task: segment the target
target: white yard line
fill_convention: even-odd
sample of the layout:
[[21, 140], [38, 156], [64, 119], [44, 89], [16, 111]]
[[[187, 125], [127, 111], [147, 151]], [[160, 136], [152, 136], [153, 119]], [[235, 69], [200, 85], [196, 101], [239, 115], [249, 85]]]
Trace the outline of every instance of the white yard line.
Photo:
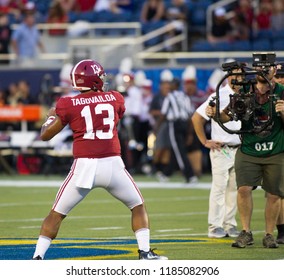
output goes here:
[[111, 230], [124, 229], [124, 227], [95, 227], [91, 228], [87, 228], [87, 230], [101, 231], [102, 229], [102, 231], [107, 230]]
[[[208, 213], [206, 212], [190, 212], [186, 213], [159, 213], [157, 214], [153, 213], [152, 212], [151, 217], [166, 217], [185, 216], [200, 215], [204, 215]], [[113, 219], [114, 215], [107, 215], [101, 216], [103, 215], [91, 216], [72, 216], [71, 213], [69, 217], [68, 215], [68, 220], [85, 219]], [[0, 223], [19, 222], [36, 222], [40, 220], [41, 221], [44, 219], [42, 218], [33, 218], [29, 219], [7, 219], [9, 220], [4, 219], [0, 220]], [[122, 215], [118, 215], [114, 216], [118, 219], [123, 218], [129, 218], [130, 214], [124, 214]]]
[[[59, 188], [63, 181], [53, 180], [49, 181], [39, 180], [0, 180], [0, 187], [55, 187]], [[211, 183], [197, 183], [189, 186], [184, 183], [176, 182], [167, 182], [163, 183], [159, 182], [152, 181], [154, 182], [141, 182], [137, 181], [136, 183], [138, 187], [145, 188], [182, 188], [187, 189], [185, 188], [192, 189], [208, 189], [211, 187]]]
[[194, 229], [190, 228], [181, 228], [179, 229], [167, 229], [159, 230], [155, 230], [155, 232], [162, 232], [160, 233], [165, 232], [173, 232], [186, 231], [190, 231]]

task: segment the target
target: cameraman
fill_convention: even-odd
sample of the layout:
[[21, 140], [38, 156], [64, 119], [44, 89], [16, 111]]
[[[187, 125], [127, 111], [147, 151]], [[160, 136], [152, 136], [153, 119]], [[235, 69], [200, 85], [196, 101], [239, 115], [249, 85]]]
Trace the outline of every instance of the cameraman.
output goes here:
[[[272, 108], [272, 117], [271, 124], [263, 131], [259, 133], [243, 133], [241, 145], [236, 154], [235, 162], [235, 166], [238, 190], [237, 201], [240, 218], [243, 229], [231, 247], [243, 248], [254, 243], [252, 232], [250, 227], [253, 207], [252, 192], [255, 186], [261, 186], [267, 192], [267, 197], [265, 211], [265, 235], [263, 239], [263, 246], [267, 248], [278, 248], [278, 244], [274, 238], [273, 233], [280, 210], [281, 197], [284, 197], [284, 174], [283, 170], [284, 162], [284, 132], [283, 128], [284, 114], [284, 101], [282, 95], [284, 90], [284, 86], [275, 82], [274, 77], [276, 69], [275, 64], [272, 63], [269, 67], [264, 68], [256, 68], [256, 70], [261, 70], [262, 75], [256, 75], [255, 96], [255, 102], [258, 107], [258, 113], [248, 119], [241, 119], [242, 129], [253, 129], [256, 119], [260, 123], [269, 119], [269, 98], [271, 86], [276, 100], [274, 108]], [[230, 106], [220, 112], [219, 121], [224, 123], [232, 120]], [[206, 111], [207, 116], [216, 118], [216, 107], [207, 106]], [[263, 74], [267, 80], [262, 76]]]

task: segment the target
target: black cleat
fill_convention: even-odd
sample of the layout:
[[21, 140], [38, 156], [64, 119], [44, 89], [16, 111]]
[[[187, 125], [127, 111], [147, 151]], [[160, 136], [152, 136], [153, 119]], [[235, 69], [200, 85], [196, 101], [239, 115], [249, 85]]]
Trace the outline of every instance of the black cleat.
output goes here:
[[39, 254], [38, 256], [35, 257], [31, 260], [42, 260], [42, 258]]
[[154, 253], [154, 249], [151, 249], [147, 252], [146, 252], [142, 250], [138, 250], [139, 256], [139, 260], [168, 260], [168, 258], [164, 256], [159, 256], [158, 254]]

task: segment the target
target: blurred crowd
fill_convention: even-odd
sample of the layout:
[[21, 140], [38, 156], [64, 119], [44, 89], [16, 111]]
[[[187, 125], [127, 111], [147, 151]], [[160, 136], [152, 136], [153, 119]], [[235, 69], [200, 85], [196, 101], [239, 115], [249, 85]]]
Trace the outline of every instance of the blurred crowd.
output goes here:
[[[171, 43], [167, 40], [180, 33], [186, 32], [188, 40], [188, 50], [194, 50], [193, 46], [196, 41], [205, 40], [210, 44], [231, 43], [242, 41], [250, 42], [270, 37], [277, 40], [283, 37], [279, 35], [284, 29], [284, 0], [238, 0], [224, 6], [220, 6], [213, 11], [209, 23], [206, 12], [209, 6], [217, 2], [213, 0], [200, 1], [196, 0], [145, 0], [141, 1], [133, 0], [92, 0], [88, 1], [80, 0], [0, 0], [0, 54], [16, 53], [20, 63], [28, 64], [36, 54], [37, 50], [45, 53], [45, 49], [40, 40], [40, 33], [35, 23], [71, 23], [76, 25], [66, 28], [49, 28], [49, 36], [62, 36], [66, 35], [75, 36], [82, 35], [86, 29], [84, 23], [101, 22], [140, 22], [142, 27], [142, 33], [147, 33], [168, 23], [172, 23], [174, 28], [167, 33], [145, 42], [145, 47], [164, 42], [164, 51], [185, 51], [179, 43]], [[0, 59], [0, 63], [9, 64], [9, 59]], [[17, 28], [12, 30], [12, 24], [18, 24]], [[222, 50], [226, 50], [224, 45]], [[263, 44], [259, 46], [264, 48]]]
[[[0, 87], [0, 108], [1, 110], [1, 106], [6, 105], [14, 106], [21, 105], [38, 104], [38, 100], [36, 100], [31, 96], [30, 87], [29, 83], [25, 80], [24, 79], [20, 79], [19, 81], [9, 84], [8, 88], [6, 89], [1, 89]], [[5, 131], [20, 130], [21, 125], [20, 122], [16, 122], [12, 121], [14, 122], [0, 122], [0, 129], [1, 131]], [[35, 125], [31, 122], [29, 125], [30, 130], [31, 129], [35, 129]]]
[[[214, 12], [211, 32], [207, 34], [208, 41], [213, 42], [248, 40], [256, 37], [263, 31], [275, 31], [284, 30], [284, 1], [280, 0], [262, 0], [255, 2], [256, 1], [239, 0], [235, 8], [230, 11], [230, 13], [223, 7], [217, 8]], [[254, 3], [258, 5], [253, 5]]]

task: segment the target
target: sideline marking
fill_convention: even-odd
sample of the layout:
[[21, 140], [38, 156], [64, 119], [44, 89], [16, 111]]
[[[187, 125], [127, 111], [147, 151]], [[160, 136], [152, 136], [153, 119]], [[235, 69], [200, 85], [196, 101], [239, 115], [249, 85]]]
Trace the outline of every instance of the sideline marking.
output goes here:
[[[131, 257], [137, 258], [137, 243], [136, 239], [102, 239], [80, 238], [65, 238], [63, 239], [57, 239], [53, 241], [46, 255], [46, 259], [51, 259], [79, 260], [126, 259], [133, 258]], [[22, 239], [2, 238], [0, 241], [0, 259], [5, 260], [26, 260], [32, 257], [37, 239], [26, 238]], [[180, 244], [205, 243], [209, 244], [216, 243], [228, 243], [232, 240], [220, 240], [205, 238], [173, 238], [171, 239], [151, 239], [151, 244]]]

